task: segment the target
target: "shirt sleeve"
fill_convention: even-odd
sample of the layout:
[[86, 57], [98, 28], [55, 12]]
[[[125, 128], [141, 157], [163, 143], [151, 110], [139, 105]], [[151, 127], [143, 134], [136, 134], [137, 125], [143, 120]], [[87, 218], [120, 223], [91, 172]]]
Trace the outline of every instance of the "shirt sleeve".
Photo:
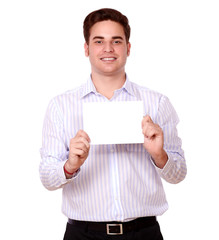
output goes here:
[[40, 150], [41, 156], [41, 160], [39, 169], [40, 177], [42, 183], [47, 189], [51, 190], [55, 190], [59, 188], [68, 183], [73, 181], [80, 171], [76, 172], [71, 179], [66, 179], [64, 171], [64, 165], [68, 158], [69, 151], [67, 142], [65, 138], [65, 134], [63, 124], [63, 117], [54, 98], [48, 106], [44, 121], [43, 127], [42, 140], [42, 147]]
[[181, 146], [182, 142], [178, 135], [177, 128], [177, 124], [179, 123], [179, 119], [175, 110], [169, 100], [169, 99], [164, 96], [162, 96], [160, 100], [159, 108], [156, 121], [162, 129], [164, 134], [164, 149], [168, 155], [168, 160], [166, 164], [163, 169], [160, 169], [155, 166], [160, 176], [168, 182], [175, 184], [181, 182], [185, 178], [187, 171], [186, 162], [184, 156], [184, 152]]

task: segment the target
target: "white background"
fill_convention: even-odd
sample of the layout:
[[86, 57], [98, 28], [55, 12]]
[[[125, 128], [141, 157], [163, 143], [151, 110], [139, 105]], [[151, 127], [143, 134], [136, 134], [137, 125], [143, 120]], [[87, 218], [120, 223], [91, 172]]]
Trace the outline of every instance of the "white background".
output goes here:
[[43, 240], [52, 239], [62, 240], [65, 229], [66, 219], [61, 212], [61, 190], [50, 192], [43, 188], [39, 179], [38, 168], [40, 160], [39, 149], [41, 145], [41, 135], [43, 119], [49, 100], [56, 95], [77, 86], [86, 81], [90, 71], [89, 60], [84, 56], [83, 47], [84, 41], [82, 33], [82, 26], [84, 18], [89, 12], [104, 7], [116, 8], [129, 17], [132, 30], [131, 41], [132, 47], [126, 70], [132, 81], [156, 90], [168, 96], [176, 109], [181, 120], [178, 130], [183, 142], [188, 169], [187, 179], [178, 185], [164, 184], [170, 208], [159, 220], [165, 240], [205, 239], [219, 239], [218, 228], [219, 201], [218, 186], [218, 180], [219, 156], [218, 152], [219, 118], [218, 114], [219, 46], [219, 12], [218, 1], [208, 0], [159, 0], [149, 1], [145, 0], [127, 1], [112, 0], [105, 4], [101, 1], [37, 0], [1, 0], [0, 5], [0, 122], [1, 156], [0, 173], [1, 195], [0, 199], [1, 239], [39, 239]]

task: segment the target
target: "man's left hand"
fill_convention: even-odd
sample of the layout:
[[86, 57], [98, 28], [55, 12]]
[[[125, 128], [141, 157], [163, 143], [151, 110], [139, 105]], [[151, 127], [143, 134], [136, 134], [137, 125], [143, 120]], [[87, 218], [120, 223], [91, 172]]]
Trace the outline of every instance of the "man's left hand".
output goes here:
[[145, 148], [151, 156], [153, 160], [158, 168], [163, 168], [165, 165], [168, 159], [168, 158], [167, 154], [163, 148], [164, 144], [164, 139], [163, 132], [159, 125], [154, 123], [149, 115], [148, 115], [144, 117], [142, 121], [142, 132], [144, 136], [144, 146]]

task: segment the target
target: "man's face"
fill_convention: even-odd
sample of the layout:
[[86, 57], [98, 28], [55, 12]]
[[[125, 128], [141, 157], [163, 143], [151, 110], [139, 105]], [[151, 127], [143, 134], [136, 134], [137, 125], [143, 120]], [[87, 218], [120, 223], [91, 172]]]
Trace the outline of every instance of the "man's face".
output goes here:
[[125, 34], [122, 25], [116, 22], [108, 20], [109, 21], [104, 21], [96, 23], [90, 30], [90, 35], [89, 44], [85, 43], [84, 48], [85, 46], [85, 55], [89, 57], [92, 69], [92, 73], [99, 74], [97, 75], [112, 76], [121, 73], [125, 73], [125, 66], [127, 58], [130, 54], [130, 50], [131, 44], [126, 42]]

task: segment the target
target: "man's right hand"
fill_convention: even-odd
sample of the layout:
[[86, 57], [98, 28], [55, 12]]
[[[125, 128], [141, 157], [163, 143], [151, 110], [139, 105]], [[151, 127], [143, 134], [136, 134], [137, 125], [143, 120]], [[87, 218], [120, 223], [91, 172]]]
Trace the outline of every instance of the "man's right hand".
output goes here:
[[[87, 158], [89, 153], [90, 147], [90, 139], [88, 135], [85, 131], [81, 130], [79, 130], [76, 135], [75, 137], [70, 140], [69, 153], [69, 157], [65, 164], [64, 168], [65, 168], [67, 172], [72, 173], [72, 174], [76, 172], [85, 161]], [[65, 172], [67, 178], [69, 178], [72, 176]]]

